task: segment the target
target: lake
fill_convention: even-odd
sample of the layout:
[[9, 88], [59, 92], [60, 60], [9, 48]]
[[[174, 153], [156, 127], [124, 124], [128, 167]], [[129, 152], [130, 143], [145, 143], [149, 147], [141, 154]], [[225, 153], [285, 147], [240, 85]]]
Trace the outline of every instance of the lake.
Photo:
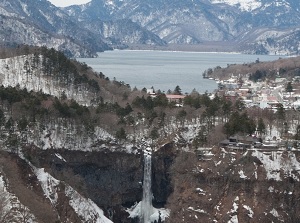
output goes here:
[[112, 80], [115, 78], [119, 81], [123, 81], [132, 87], [137, 87], [138, 89], [154, 87], [155, 90], [168, 91], [169, 89], [173, 91], [176, 86], [179, 85], [183, 93], [189, 93], [194, 89], [201, 93], [206, 91], [211, 92], [217, 88], [216, 82], [212, 80], [202, 78], [202, 74], [206, 69], [218, 66], [225, 67], [229, 64], [238, 64], [254, 62], [258, 59], [261, 61], [271, 61], [279, 58], [282, 56], [268, 55], [253, 55], [233, 53], [184, 52], [162, 51], [145, 51], [123, 50], [115, 50], [99, 53], [99, 58], [78, 58], [78, 61], [83, 62], [90, 66], [96, 71], [101, 72]]

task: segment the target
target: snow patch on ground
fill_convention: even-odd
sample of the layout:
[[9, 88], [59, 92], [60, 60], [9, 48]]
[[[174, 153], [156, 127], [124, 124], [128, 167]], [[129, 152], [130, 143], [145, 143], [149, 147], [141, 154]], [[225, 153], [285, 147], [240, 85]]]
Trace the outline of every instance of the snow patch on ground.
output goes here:
[[[49, 123], [37, 123], [27, 132], [31, 132], [28, 136], [28, 143], [33, 144], [38, 147], [44, 150], [56, 148], [56, 149], [77, 150], [89, 152], [90, 151], [97, 151], [109, 149], [112, 152], [116, 151], [120, 151], [128, 153], [138, 154], [140, 151], [137, 147], [130, 143], [122, 145], [118, 143], [118, 142], [114, 137], [101, 127], [95, 127], [94, 132], [87, 133], [83, 126], [79, 126], [63, 118], [59, 118]], [[66, 161], [58, 152], [55, 156], [64, 161]], [[42, 131], [39, 129], [43, 129]]]
[[66, 162], [66, 161], [60, 154], [56, 153], [55, 152], [56, 157], [57, 157], [63, 161]]
[[212, 0], [210, 1], [214, 4], [220, 3], [224, 3], [233, 6], [237, 6], [243, 11], [252, 11], [258, 8], [262, 5], [260, 1], [256, 0]]
[[104, 216], [103, 212], [92, 200], [88, 199], [87, 199], [82, 196], [70, 186], [66, 186], [65, 191], [66, 196], [70, 199], [69, 203], [70, 205], [81, 218], [82, 218], [84, 222], [105, 223], [114, 223], [106, 217]]
[[279, 216], [279, 215], [276, 209], [273, 208], [270, 212], [270, 215], [271, 213], [274, 217], [278, 218]]
[[[252, 154], [252, 155], [256, 157], [262, 162], [267, 174], [267, 179], [270, 180], [272, 179], [278, 181], [282, 181], [280, 172], [284, 172], [282, 177], [291, 177], [295, 180], [299, 181], [300, 168], [300, 164], [296, 158], [295, 154], [293, 152], [289, 152], [289, 151], [283, 153], [282, 151], [273, 151], [272, 150], [271, 155], [265, 154], [263, 152], [256, 150], [254, 150]], [[298, 172], [297, 176], [294, 172]]]
[[254, 213], [252, 209], [250, 209], [252, 208], [246, 205], [243, 205], [243, 207], [247, 210], [248, 210], [249, 213], [248, 214], [249, 217], [252, 218], [253, 218]]
[[220, 165], [222, 161], [221, 160], [217, 162], [215, 162], [215, 166], [216, 166]]
[[51, 202], [54, 206], [57, 202], [58, 196], [57, 192], [58, 190], [58, 184], [59, 186], [60, 181], [56, 179], [46, 172], [45, 173], [44, 168], [34, 168], [34, 171], [37, 177], [40, 182], [45, 195]]
[[200, 188], [196, 188], [196, 193], [197, 191], [199, 195], [206, 195], [206, 191], [204, 191], [204, 190]]
[[238, 219], [237, 215], [233, 215], [235, 216], [232, 216], [230, 220], [229, 219], [228, 223], [238, 223], [239, 222]]
[[274, 192], [274, 187], [272, 186], [271, 185], [268, 189], [270, 193]]
[[15, 195], [7, 191], [7, 186], [3, 178], [3, 176], [0, 176], [0, 209], [1, 207], [0, 214], [0, 222], [23, 222], [24, 220], [25, 215], [26, 217], [26, 223], [37, 223], [35, 216], [33, 215], [27, 207], [23, 205]]
[[32, 73], [29, 74], [28, 70], [24, 67], [34, 67], [33, 64], [30, 64], [34, 56], [32, 55], [23, 55], [15, 57], [3, 59], [0, 60], [0, 75], [1, 73], [0, 83], [5, 87], [9, 86], [14, 87], [18, 86], [22, 89], [26, 88], [29, 91], [42, 92], [53, 96], [60, 97], [64, 93], [67, 97], [67, 98], [76, 100], [79, 104], [88, 106], [91, 105], [91, 100], [95, 97], [94, 93], [89, 92], [85, 89], [82, 89], [78, 86], [77, 88], [73, 85], [64, 84], [64, 86], [60, 83], [50, 78], [44, 73], [42, 68], [40, 67], [31, 70]]
[[188, 207], [187, 211], [188, 210], [193, 211], [200, 213], [205, 214], [207, 213], [205, 210], [201, 209], [196, 209], [192, 207]]
[[238, 203], [237, 202], [239, 201], [239, 197], [237, 196], [234, 200], [233, 206], [232, 209], [228, 212], [226, 213], [229, 214], [234, 214], [230, 217], [232, 218], [227, 222], [230, 223], [238, 223], [237, 211], [239, 207]]
[[[66, 196], [70, 199], [69, 202], [70, 205], [81, 219], [83, 219], [83, 222], [106, 223], [113, 223], [109, 219], [105, 217], [102, 210], [91, 200], [87, 199], [82, 196], [70, 186], [66, 184], [65, 191]], [[59, 190], [58, 186], [60, 181], [51, 176], [50, 174], [44, 171], [44, 168], [37, 168], [32, 166], [37, 177], [40, 182], [45, 195], [49, 199], [53, 205], [56, 205], [58, 197], [57, 191]]]
[[243, 170], [240, 170], [238, 173], [240, 174], [240, 178], [245, 179], [247, 179], [247, 177], [244, 173]]

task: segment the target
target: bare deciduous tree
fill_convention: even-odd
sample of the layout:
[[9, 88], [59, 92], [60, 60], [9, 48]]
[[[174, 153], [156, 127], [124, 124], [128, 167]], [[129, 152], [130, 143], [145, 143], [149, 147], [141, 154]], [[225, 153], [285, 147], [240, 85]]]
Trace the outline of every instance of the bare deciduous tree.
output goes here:
[[10, 206], [10, 198], [7, 192], [5, 191], [1, 191], [0, 196], [0, 222], [5, 223], [11, 222], [11, 221], [13, 217], [13, 212]]
[[35, 219], [34, 218], [33, 214], [31, 214], [29, 209], [25, 206], [23, 204], [19, 204], [17, 208], [18, 216], [18, 222], [22, 223], [26, 223], [30, 222], [31, 219]]

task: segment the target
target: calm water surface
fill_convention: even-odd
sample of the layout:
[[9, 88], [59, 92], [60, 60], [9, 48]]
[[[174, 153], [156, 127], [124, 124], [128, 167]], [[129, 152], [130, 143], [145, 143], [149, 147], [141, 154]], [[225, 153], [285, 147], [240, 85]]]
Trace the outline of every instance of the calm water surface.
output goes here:
[[175, 52], [165, 51], [142, 51], [120, 50], [116, 50], [114, 51], [107, 51], [99, 54], [99, 58], [79, 58], [78, 60], [85, 63], [90, 66], [96, 71], [101, 72], [112, 80], [114, 78], [119, 81], [123, 81], [133, 87], [141, 89], [145, 87], [150, 88], [153, 86], [155, 90], [159, 90], [164, 91], [173, 90], [178, 84], [184, 93], [189, 93], [195, 88], [198, 92], [203, 93], [206, 91], [211, 92], [217, 88], [217, 84], [214, 81], [202, 78], [202, 74], [206, 69], [218, 66], [225, 67], [229, 64], [254, 62], [258, 57], [260, 61], [270, 61], [278, 59], [281, 56], [259, 55], [252, 55], [228, 53]]

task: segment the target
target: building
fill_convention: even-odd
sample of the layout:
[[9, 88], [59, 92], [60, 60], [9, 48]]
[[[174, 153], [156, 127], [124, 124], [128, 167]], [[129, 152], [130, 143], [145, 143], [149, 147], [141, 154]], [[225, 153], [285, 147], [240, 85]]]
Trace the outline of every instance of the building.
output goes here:
[[179, 105], [182, 106], [183, 102], [183, 100], [186, 96], [185, 95], [181, 95], [167, 94], [166, 96], [169, 102], [174, 102], [177, 104], [175, 105]]

